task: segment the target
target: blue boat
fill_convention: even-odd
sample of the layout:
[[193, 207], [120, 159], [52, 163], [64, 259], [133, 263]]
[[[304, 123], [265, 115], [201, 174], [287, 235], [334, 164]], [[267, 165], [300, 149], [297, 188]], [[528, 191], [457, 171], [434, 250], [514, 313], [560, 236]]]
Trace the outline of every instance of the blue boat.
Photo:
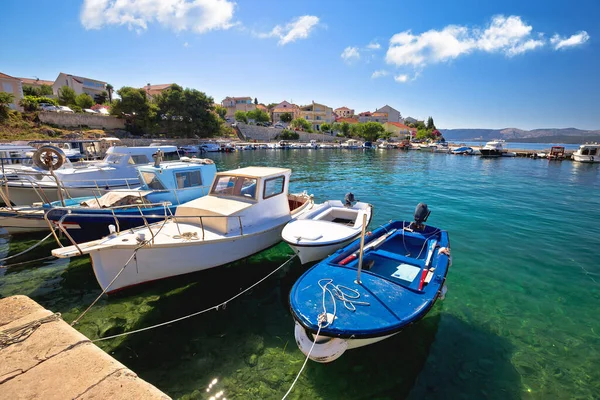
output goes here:
[[181, 161], [142, 166], [137, 168], [139, 178], [142, 186], [132, 190], [123, 189], [110, 191], [101, 197], [85, 197], [65, 199], [64, 207], [59, 200], [43, 206], [47, 210], [46, 217], [55, 225], [60, 225], [60, 229], [78, 243], [96, 240], [111, 233], [109, 226], [113, 225], [116, 232], [163, 220], [166, 216], [174, 215], [177, 206], [208, 194], [211, 185], [216, 173], [216, 166], [210, 159], [182, 158]]
[[418, 204], [414, 222], [392, 221], [365, 236], [361, 270], [359, 270], [361, 239], [357, 240], [314, 266], [302, 275], [292, 288], [290, 294], [290, 307], [295, 323], [295, 338], [301, 351], [315, 361], [325, 363], [339, 358], [346, 350], [371, 344], [389, 338], [425, 316], [439, 297], [444, 295], [446, 275], [451, 264], [449, 239], [446, 231], [424, 224], [429, 213], [426, 204]]
[[463, 147], [459, 147], [451, 151], [452, 154], [469, 155], [473, 154], [474, 152], [473, 148], [465, 146], [461, 146]]

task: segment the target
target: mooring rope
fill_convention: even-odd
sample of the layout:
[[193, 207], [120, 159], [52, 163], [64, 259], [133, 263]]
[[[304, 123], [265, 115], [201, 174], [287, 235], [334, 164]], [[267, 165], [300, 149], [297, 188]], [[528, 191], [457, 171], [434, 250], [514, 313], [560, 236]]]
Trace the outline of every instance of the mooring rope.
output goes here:
[[45, 323], [56, 321], [61, 318], [61, 313], [54, 313], [54, 314], [41, 318], [19, 326], [0, 331], [0, 350], [5, 348], [13, 344], [21, 342], [25, 340], [40, 326]]
[[0, 265], [0, 269], [7, 269], [21, 265], [23, 265], [41, 261], [56, 259], [56, 257], [52, 255], [36, 259], [21, 262], [5, 265]]
[[32, 250], [37, 247], [49, 238], [54, 232], [55, 228], [53, 228], [49, 234], [45, 237], [32, 246], [25, 250], [17, 254], [0, 259], [0, 263], [10, 259], [17, 257], [26, 253]]
[[131, 331], [92, 340], [94, 342], [102, 341], [133, 334], [138, 333], [160, 327], [181, 321], [213, 310], [217, 310], [221, 307], [225, 308], [228, 303], [241, 296], [267, 279], [285, 266], [297, 256], [293, 255], [281, 265], [261, 279], [252, 285], [228, 299], [216, 305], [194, 313], [168, 321]]
[[301, 368], [293, 382], [288, 390], [282, 398], [282, 400], [285, 400], [289, 394], [290, 394], [299, 378], [301, 375], [308, 361], [316, 343], [318, 339], [318, 337], [322, 327], [321, 322], [321, 318], [319, 318], [319, 323], [317, 333], [316, 332], [315, 338], [307, 355]]

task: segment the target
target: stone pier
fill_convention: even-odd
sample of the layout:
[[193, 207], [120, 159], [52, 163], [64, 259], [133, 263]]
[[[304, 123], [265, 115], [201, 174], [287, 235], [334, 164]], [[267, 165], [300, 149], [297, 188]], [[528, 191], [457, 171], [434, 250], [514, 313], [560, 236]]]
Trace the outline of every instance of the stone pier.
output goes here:
[[58, 316], [38, 304], [26, 296], [13, 296], [0, 300], [0, 399], [169, 399], [169, 397], [152, 385], [142, 380], [132, 371], [97, 347], [86, 337], [71, 327]]

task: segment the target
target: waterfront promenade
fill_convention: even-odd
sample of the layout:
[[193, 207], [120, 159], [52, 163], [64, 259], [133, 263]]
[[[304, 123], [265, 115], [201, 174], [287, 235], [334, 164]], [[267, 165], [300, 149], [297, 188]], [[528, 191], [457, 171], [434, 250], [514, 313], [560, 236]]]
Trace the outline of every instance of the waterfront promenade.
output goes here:
[[9, 399], [169, 399], [169, 397], [150, 384], [137, 377], [135, 373], [100, 349], [86, 337], [71, 327], [57, 315], [44, 308], [28, 297], [19, 295], [0, 299], [0, 389], [0, 398]]

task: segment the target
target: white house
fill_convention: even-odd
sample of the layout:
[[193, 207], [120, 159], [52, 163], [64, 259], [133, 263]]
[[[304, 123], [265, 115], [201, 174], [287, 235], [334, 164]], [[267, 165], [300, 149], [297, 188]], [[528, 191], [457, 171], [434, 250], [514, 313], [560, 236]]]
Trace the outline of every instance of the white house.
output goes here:
[[106, 90], [106, 82], [96, 80], [67, 74], [61, 72], [52, 86], [54, 94], [58, 95], [60, 89], [64, 86], [70, 87], [75, 91], [76, 95], [86, 93], [93, 97], [101, 93]]

